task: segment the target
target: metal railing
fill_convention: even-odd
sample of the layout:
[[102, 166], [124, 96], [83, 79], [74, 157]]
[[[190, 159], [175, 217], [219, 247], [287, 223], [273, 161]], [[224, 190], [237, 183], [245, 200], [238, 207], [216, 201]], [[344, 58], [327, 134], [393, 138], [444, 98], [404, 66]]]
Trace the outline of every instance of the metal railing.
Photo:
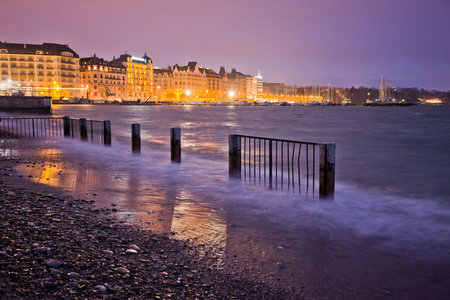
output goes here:
[[0, 135], [7, 135], [15, 137], [41, 138], [58, 137], [69, 137], [81, 139], [83, 141], [89, 141], [93, 143], [104, 144], [110, 147], [111, 143], [111, 124], [110, 120], [104, 121], [88, 120], [84, 118], [78, 119], [67, 117], [50, 117], [28, 118], [0, 118]]
[[252, 183], [267, 186], [271, 189], [277, 189], [286, 190], [301, 194], [310, 194], [314, 195], [318, 190], [320, 198], [333, 198], [334, 194], [335, 172], [335, 143], [316, 143], [251, 136], [231, 134], [229, 138], [229, 164], [230, 176], [244, 179]]
[[50, 137], [59, 137], [63, 136], [63, 129], [62, 131], [63, 119], [61, 118], [46, 117], [32, 118], [9, 118], [0, 118], [0, 135], [10, 135], [16, 137], [29, 137], [33, 138]]

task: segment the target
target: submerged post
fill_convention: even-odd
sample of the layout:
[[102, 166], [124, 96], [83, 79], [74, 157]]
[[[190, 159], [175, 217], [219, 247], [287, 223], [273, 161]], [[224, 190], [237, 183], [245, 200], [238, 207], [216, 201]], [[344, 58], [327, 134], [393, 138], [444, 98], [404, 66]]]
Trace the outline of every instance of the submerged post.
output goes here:
[[84, 118], [80, 118], [80, 137], [82, 141], [86, 141], [88, 140], [87, 131], [87, 126], [86, 119]]
[[181, 160], [181, 129], [177, 127], [175, 128], [171, 128], [171, 134], [170, 138], [171, 148], [171, 160], [175, 162], [180, 162]]
[[241, 178], [241, 137], [237, 135], [231, 134], [229, 136], [229, 175], [230, 177]]
[[[64, 116], [63, 119], [64, 135], [64, 137], [70, 137], [70, 117], [68, 116]], [[33, 120], [33, 137], [34, 135], [34, 118]]]
[[104, 145], [107, 146], [111, 146], [111, 121], [109, 120], [104, 120]]
[[131, 124], [132, 132], [132, 152], [135, 153], [140, 153], [141, 151], [141, 145], [140, 128], [140, 124]]
[[320, 144], [320, 161], [319, 190], [319, 194], [320, 198], [334, 200], [335, 178], [335, 151], [336, 145], [333, 143], [328, 143], [326, 144]]

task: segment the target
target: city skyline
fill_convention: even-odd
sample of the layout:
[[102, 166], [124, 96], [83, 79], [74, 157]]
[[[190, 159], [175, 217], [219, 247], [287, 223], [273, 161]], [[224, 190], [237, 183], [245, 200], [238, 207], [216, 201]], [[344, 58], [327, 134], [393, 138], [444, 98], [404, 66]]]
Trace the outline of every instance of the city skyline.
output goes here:
[[0, 15], [3, 24], [1, 41], [12, 43], [42, 43], [46, 42], [67, 44], [82, 57], [88, 57], [95, 54], [108, 60], [126, 52], [135, 56], [143, 56], [146, 52], [155, 65], [161, 68], [177, 64], [182, 65], [195, 60], [201, 66], [218, 71], [221, 65], [229, 69], [235, 68], [246, 74], [256, 75], [261, 70], [265, 82], [278, 82], [290, 85], [327, 85], [347, 87], [354, 86], [377, 86], [381, 73], [395, 86], [443, 90], [450, 90], [450, 20], [446, 16], [450, 10], [450, 2], [442, 0], [422, 1], [372, 1], [366, 2], [345, 0], [337, 2], [324, 0], [318, 1], [256, 1], [252, 0], [223, 2], [195, 0], [191, 1], [169, 1], [152, 3], [144, 1], [99, 1], [91, 2], [83, 0], [72, 3], [46, 0], [34, 1], [17, 0], [13, 2], [3, 3]]

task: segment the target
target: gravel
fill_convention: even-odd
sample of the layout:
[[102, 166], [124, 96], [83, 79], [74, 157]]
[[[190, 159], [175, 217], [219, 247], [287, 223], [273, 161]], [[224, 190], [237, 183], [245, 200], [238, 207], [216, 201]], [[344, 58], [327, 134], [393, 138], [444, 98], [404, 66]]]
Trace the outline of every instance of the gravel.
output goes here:
[[0, 298], [5, 299], [203, 299], [300, 299], [300, 295], [263, 282], [256, 282], [244, 274], [223, 269], [213, 250], [205, 250], [205, 245], [197, 245], [193, 241], [172, 239], [170, 235], [158, 235], [117, 220], [109, 215], [102, 215], [100, 210], [93, 207], [90, 201], [57, 196], [33, 191], [26, 184], [26, 179], [17, 177], [14, 186], [3, 178], [14, 176], [10, 164], [19, 161], [4, 156], [0, 162], [0, 259]]

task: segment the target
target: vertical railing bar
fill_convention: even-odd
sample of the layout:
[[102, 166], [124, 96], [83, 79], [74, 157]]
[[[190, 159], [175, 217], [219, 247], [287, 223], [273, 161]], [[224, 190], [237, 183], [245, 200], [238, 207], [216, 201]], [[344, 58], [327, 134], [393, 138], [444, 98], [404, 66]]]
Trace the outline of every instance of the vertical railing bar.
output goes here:
[[266, 139], [264, 139], [264, 156], [263, 154], [264, 160], [264, 185], [266, 182]]
[[289, 150], [290, 144], [291, 143], [287, 142], [287, 159], [288, 175], [288, 192], [290, 188], [290, 154]]
[[316, 146], [314, 144], [313, 147], [313, 193], [314, 195], [315, 183], [315, 158], [316, 148], [315, 150]]
[[276, 142], [276, 166], [275, 164], [276, 168], [276, 187], [277, 189], [278, 177], [278, 141], [274, 141]]
[[309, 188], [309, 145], [306, 145], [306, 158], [307, 174], [307, 191]]
[[253, 157], [254, 165], [253, 163], [254, 179], [254, 183], [256, 183], [256, 140], [254, 137], [253, 142], [253, 155], [254, 153]]
[[292, 156], [291, 162], [292, 178], [293, 189], [295, 189], [295, 178], [294, 165], [294, 161], [295, 145], [297, 143], [293, 143]]
[[259, 183], [261, 183], [261, 139], [258, 139], [259, 143], [258, 157], [259, 173]]
[[244, 137], [244, 150], [243, 154], [244, 166], [244, 178], [246, 178], [246, 172], [247, 174], [246, 167], [246, 153], [247, 139], [248, 138]]
[[298, 159], [298, 173], [299, 189], [299, 194], [301, 191], [301, 166], [300, 162], [301, 156], [301, 148], [302, 144], [300, 142], [299, 146]]

